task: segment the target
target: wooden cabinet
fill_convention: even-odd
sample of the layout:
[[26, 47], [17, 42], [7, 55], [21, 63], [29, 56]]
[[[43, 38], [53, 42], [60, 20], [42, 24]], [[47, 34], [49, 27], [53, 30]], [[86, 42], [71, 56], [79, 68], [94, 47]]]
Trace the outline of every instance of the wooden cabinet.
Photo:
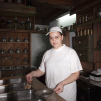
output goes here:
[[75, 49], [81, 61], [86, 62], [93, 62], [94, 61], [93, 50], [85, 49], [81, 50], [77, 50]]
[[94, 61], [93, 52], [92, 48], [93, 50], [93, 35], [88, 35], [90, 36], [86, 35], [88, 36], [78, 36], [80, 37], [76, 36], [78, 37], [73, 37], [73, 47], [76, 51], [81, 61], [85, 61], [92, 62]]
[[90, 36], [86, 35], [88, 36], [75, 37], [73, 39], [73, 47], [76, 49], [92, 49], [93, 47], [93, 35], [88, 35]]
[[[1, 74], [2, 78], [4, 76], [8, 76], [23, 75], [27, 73], [28, 73], [29, 70], [31, 66], [31, 48], [30, 50], [31, 42], [31, 33], [27, 32], [29, 31], [20, 30], [22, 31], [18, 30], [0, 30], [0, 66]], [[3, 40], [5, 37], [6, 41], [4, 43]], [[16, 71], [13, 71], [14, 70]]]
[[101, 18], [96, 18], [95, 14], [97, 10], [97, 9], [101, 7], [101, 4], [97, 5], [96, 7], [96, 5], [91, 8], [87, 9], [84, 9], [81, 13], [81, 11], [77, 13], [77, 26], [76, 24], [77, 35], [74, 39], [73, 37], [73, 45], [77, 52], [80, 58], [82, 66], [84, 70], [85, 71], [90, 72], [99, 68], [101, 68], [101, 49], [97, 44], [98, 41], [100, 36], [101, 36], [101, 29], [100, 31], [101, 27]]
[[[7, 26], [7, 22], [10, 21], [13, 23], [13, 22], [16, 16], [19, 23], [19, 27], [16, 29], [15, 30], [12, 26], [11, 28], [6, 27], [0, 28], [0, 76], [3, 77], [17, 76], [22, 75], [26, 75], [29, 71], [30, 73], [31, 65], [31, 32], [34, 32], [35, 23], [35, 19], [34, 16], [36, 12], [34, 7], [30, 7], [26, 6], [26, 0], [22, 0], [22, 2], [21, 4], [16, 2], [18, 0], [14, 0], [16, 1], [11, 3], [6, 2], [0, 3], [0, 21], [3, 16], [5, 21], [5, 26]], [[20, 29], [21, 26], [20, 25], [21, 22], [27, 22], [28, 17], [30, 19], [31, 25], [31, 29]]]
[[[100, 95], [101, 89], [101, 87], [94, 85], [91, 83], [92, 81], [85, 79], [81, 77], [81, 79], [80, 77], [77, 81], [77, 101], [99, 101], [101, 99]], [[93, 80], [93, 82], [94, 82], [94, 81]], [[96, 92], [96, 93], [95, 94], [95, 92]]]

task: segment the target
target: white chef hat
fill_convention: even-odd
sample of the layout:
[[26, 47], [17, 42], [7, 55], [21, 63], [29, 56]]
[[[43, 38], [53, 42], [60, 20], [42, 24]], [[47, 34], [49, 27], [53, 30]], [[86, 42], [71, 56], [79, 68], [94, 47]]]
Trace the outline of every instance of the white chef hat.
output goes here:
[[60, 27], [54, 27], [50, 28], [49, 32], [45, 35], [49, 35], [50, 32], [58, 32], [62, 33], [62, 31]]

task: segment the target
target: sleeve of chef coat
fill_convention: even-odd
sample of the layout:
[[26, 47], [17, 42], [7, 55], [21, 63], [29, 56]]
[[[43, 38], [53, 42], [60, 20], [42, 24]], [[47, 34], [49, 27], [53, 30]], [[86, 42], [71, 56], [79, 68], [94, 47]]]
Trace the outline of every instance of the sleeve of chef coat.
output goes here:
[[82, 70], [82, 67], [78, 56], [75, 50], [74, 49], [71, 53], [71, 60], [70, 58], [71, 64], [70, 69], [71, 73], [72, 73]]
[[45, 72], [45, 60], [46, 52], [43, 56], [41, 63], [39, 67], [39, 69], [43, 72]]

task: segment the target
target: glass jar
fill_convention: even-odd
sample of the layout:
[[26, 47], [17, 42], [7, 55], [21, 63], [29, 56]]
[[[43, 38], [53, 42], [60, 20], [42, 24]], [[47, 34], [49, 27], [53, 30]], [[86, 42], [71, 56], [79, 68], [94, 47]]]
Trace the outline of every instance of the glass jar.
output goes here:
[[17, 53], [21, 53], [21, 51], [19, 47], [14, 51]]
[[15, 17], [15, 19], [12, 23], [12, 29], [19, 29], [19, 23], [17, 19], [17, 17]]
[[6, 23], [6, 27], [7, 29], [11, 29], [12, 25], [12, 22], [11, 21], [7, 21]]
[[1, 29], [5, 29], [6, 23], [4, 19], [4, 18], [3, 16], [0, 22], [0, 27]]
[[83, 34], [81, 29], [80, 34], [81, 37]]
[[28, 53], [28, 49], [26, 48], [24, 48], [23, 51], [23, 53]]
[[88, 21], [88, 16], [86, 14], [85, 18], [85, 22]]
[[91, 34], [90, 33], [90, 30], [88, 28], [87, 30], [87, 35]]
[[25, 29], [27, 30], [31, 30], [31, 23], [29, 17], [27, 21], [25, 24]]
[[20, 22], [20, 29], [23, 30], [25, 29], [25, 23], [24, 22]]
[[6, 42], [7, 41], [5, 37], [2, 37], [1, 42]]
[[8, 50], [8, 53], [14, 53], [14, 51], [12, 47]]
[[17, 42], [21, 42], [21, 40], [18, 36], [15, 41]]
[[90, 34], [93, 35], [93, 30], [91, 28]]
[[28, 42], [28, 38], [26, 36], [23, 41], [24, 42]]
[[84, 31], [84, 35], [88, 34], [86, 32], [86, 28]]
[[12, 38], [11, 36], [8, 40], [8, 42], [14, 42], [13, 36]]
[[77, 35], [78, 36], [80, 36], [80, 32], [78, 30]]
[[5, 53], [5, 50], [3, 49], [2, 48], [0, 53], [3, 53], [1, 54]]

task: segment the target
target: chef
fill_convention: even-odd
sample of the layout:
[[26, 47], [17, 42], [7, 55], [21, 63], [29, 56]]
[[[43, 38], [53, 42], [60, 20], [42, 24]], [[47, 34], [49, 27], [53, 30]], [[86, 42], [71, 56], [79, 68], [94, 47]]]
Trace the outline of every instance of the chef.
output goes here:
[[48, 88], [52, 88], [56, 93], [62, 97], [67, 101], [76, 101], [76, 92], [77, 94], [76, 80], [79, 78], [80, 70], [82, 70], [82, 67], [79, 59], [77, 54], [74, 49], [73, 49], [69, 47], [64, 44], [62, 44], [63, 36], [62, 31], [59, 26], [58, 28], [56, 25], [56, 27], [52, 27], [46, 35], [49, 35], [49, 39], [52, 46], [52, 48], [46, 51], [43, 56], [42, 61], [39, 67], [40, 68], [35, 71], [33, 71], [26, 75], [27, 81], [30, 82], [32, 81], [32, 77], [39, 77], [45, 74], [46, 72], [46, 77], [45, 79], [46, 85]]

